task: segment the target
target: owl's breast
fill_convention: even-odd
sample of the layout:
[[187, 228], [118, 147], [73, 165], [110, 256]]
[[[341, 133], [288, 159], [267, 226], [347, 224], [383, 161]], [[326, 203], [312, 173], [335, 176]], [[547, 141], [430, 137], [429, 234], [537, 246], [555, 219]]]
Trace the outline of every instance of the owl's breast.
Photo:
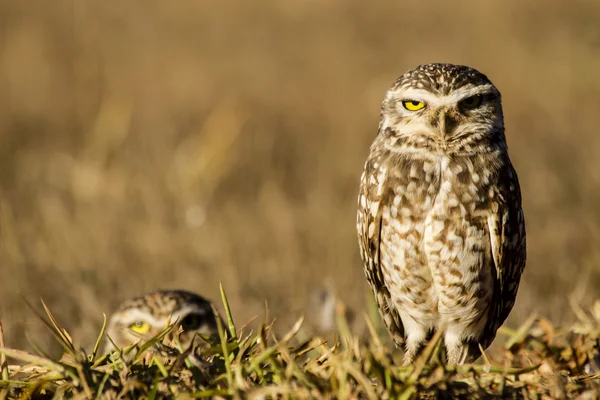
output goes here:
[[442, 182], [442, 172], [440, 164], [436, 158], [424, 157], [398, 157], [389, 161], [392, 167], [388, 167], [386, 183], [386, 191], [382, 200], [389, 206], [390, 218], [397, 218], [401, 220], [409, 218], [422, 218], [431, 210], [440, 191]]
[[435, 158], [411, 155], [392, 158], [386, 166], [386, 178], [380, 204], [381, 210], [380, 259], [385, 282], [398, 309], [427, 326], [435, 327], [437, 318], [437, 299], [433, 286], [434, 282], [424, 249], [424, 236], [428, 217], [432, 211], [441, 187], [441, 171], [439, 162]]
[[477, 158], [450, 159], [445, 157], [440, 160], [440, 183], [439, 190], [424, 222], [422, 248], [432, 275], [434, 290], [438, 297], [438, 309], [443, 319], [450, 318], [447, 322], [464, 324], [466, 334], [477, 336], [485, 324], [485, 317], [492, 293], [493, 283], [492, 273], [493, 269], [488, 226], [489, 205], [494, 195], [493, 191], [489, 191], [490, 183], [490, 174], [485, 173], [477, 167]]
[[415, 218], [427, 216], [434, 210], [437, 215], [447, 218], [463, 218], [473, 216], [481, 216], [480, 211], [489, 206], [494, 194], [492, 188], [494, 177], [493, 171], [485, 168], [486, 161], [483, 156], [463, 157], [452, 157], [428, 154], [429, 155], [398, 157], [389, 160], [393, 167], [389, 168], [386, 185], [387, 189], [387, 195], [384, 199], [390, 206], [391, 217], [410, 216]]
[[486, 213], [483, 206], [489, 197], [486, 189], [490, 177], [478, 173], [475, 160], [467, 159], [451, 159], [440, 155], [407, 160], [398, 159], [393, 172], [387, 175], [387, 193], [382, 202], [381, 260], [388, 285], [399, 306], [414, 318], [429, 320], [428, 325], [435, 325], [439, 322], [438, 318], [448, 310], [453, 310], [454, 315], [469, 321], [479, 321], [480, 313], [489, 299], [487, 288], [491, 281], [489, 238], [486, 228]]

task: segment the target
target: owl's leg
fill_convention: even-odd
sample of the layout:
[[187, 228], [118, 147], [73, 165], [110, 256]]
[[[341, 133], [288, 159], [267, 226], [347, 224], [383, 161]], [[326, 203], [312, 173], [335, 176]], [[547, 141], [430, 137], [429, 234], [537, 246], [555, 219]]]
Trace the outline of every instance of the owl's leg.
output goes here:
[[421, 351], [427, 340], [428, 334], [428, 329], [424, 326], [420, 324], [413, 318], [406, 313], [400, 311], [399, 313], [406, 333], [405, 344], [404, 343], [405, 350], [404, 359], [403, 361], [405, 366], [412, 364], [419, 353]]
[[426, 341], [427, 337], [427, 332], [423, 330], [424, 331], [415, 331], [408, 334], [406, 338], [405, 347], [405, 352], [403, 362], [405, 366], [407, 366], [413, 363], [416, 357], [422, 349]]
[[460, 365], [464, 364], [469, 354], [469, 344], [464, 342], [460, 335], [456, 332], [452, 330], [448, 329], [445, 334], [444, 341], [445, 349], [446, 347], [447, 361], [448, 365]]

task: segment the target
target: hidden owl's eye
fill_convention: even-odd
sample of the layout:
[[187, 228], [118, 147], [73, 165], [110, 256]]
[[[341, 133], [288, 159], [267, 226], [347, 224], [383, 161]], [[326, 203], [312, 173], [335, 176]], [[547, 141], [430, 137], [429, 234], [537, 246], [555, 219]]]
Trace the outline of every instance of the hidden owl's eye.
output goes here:
[[410, 100], [401, 101], [404, 108], [410, 111], [416, 111], [421, 109], [425, 107], [425, 103], [420, 101]]
[[459, 106], [466, 109], [473, 109], [477, 107], [482, 104], [482, 99], [481, 95], [476, 95], [469, 97], [459, 102]]
[[203, 321], [203, 316], [198, 314], [190, 314], [183, 318], [183, 319], [180, 324], [181, 328], [185, 331], [193, 330], [197, 329], [202, 325]]
[[150, 329], [150, 325], [146, 322], [142, 321], [136, 321], [136, 322], [130, 325], [129, 328], [132, 331], [140, 334], [144, 334], [148, 333]]

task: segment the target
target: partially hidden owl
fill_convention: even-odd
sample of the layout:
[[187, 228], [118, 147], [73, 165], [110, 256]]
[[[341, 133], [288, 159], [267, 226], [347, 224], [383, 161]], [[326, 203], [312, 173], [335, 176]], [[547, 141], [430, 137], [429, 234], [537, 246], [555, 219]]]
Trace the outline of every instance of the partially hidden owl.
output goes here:
[[361, 255], [367, 279], [372, 289], [382, 318], [397, 345], [405, 349], [404, 364], [411, 364], [435, 331], [441, 330], [448, 363], [461, 364], [474, 361], [493, 341], [497, 331], [512, 309], [526, 261], [526, 234], [518, 178], [509, 158], [505, 136], [500, 92], [485, 75], [470, 67], [450, 64], [425, 64], [403, 74], [387, 92], [382, 103], [378, 133], [372, 144], [361, 179], [358, 200], [357, 227]]
[[[177, 339], [183, 350], [189, 348], [197, 333], [218, 339], [218, 335], [216, 318], [210, 301], [197, 294], [181, 290], [159, 290], [124, 301], [110, 317], [106, 329], [106, 334], [112, 341], [105, 339], [104, 352], [109, 352], [115, 349], [112, 342], [119, 348], [124, 348], [138, 342], [144, 343], [161, 332], [168, 326], [169, 322], [174, 325], [167, 337], [171, 340], [179, 332]], [[194, 344], [203, 344], [202, 338]]]

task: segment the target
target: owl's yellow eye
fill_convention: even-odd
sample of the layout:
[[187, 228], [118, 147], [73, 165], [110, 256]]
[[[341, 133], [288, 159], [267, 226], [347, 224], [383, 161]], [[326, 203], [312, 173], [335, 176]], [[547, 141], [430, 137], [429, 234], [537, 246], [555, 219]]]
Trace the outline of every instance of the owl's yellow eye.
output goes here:
[[473, 109], [477, 107], [481, 104], [482, 100], [481, 96], [480, 95], [476, 95], [467, 98], [461, 101], [460, 100], [459, 106], [460, 106], [467, 109]]
[[132, 331], [140, 334], [144, 334], [148, 333], [150, 329], [150, 325], [146, 322], [142, 321], [136, 321], [136, 322], [130, 325], [129, 328]]
[[404, 100], [406, 101], [402, 101], [402, 106], [403, 104], [404, 108], [410, 111], [416, 111], [421, 109], [425, 107], [425, 103], [420, 101], [410, 100]]

